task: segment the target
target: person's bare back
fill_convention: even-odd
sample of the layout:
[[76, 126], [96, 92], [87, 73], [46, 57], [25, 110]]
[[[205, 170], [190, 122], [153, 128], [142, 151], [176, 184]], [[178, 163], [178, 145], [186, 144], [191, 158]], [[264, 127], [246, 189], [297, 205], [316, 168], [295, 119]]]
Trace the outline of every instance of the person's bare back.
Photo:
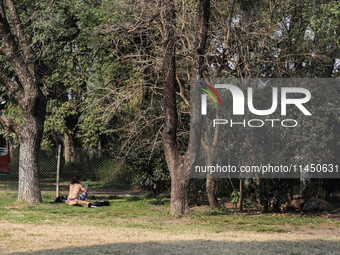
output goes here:
[[79, 183], [73, 183], [75, 184], [71, 184], [69, 188], [69, 192], [68, 197], [70, 199], [77, 199], [80, 191], [81, 189], [83, 192], [87, 192], [87, 190], [83, 188], [83, 186]]
[[[68, 201], [77, 200], [85, 200], [87, 196], [87, 183], [83, 188], [82, 184], [81, 184], [78, 176], [74, 176], [71, 181], [71, 185], [69, 187]], [[80, 190], [84, 192], [80, 195], [79, 194]]]

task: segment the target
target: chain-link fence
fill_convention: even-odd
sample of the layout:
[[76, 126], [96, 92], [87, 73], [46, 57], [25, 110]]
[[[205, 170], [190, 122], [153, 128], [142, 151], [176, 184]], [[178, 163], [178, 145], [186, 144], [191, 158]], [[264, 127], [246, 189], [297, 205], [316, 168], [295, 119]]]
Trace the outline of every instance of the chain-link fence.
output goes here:
[[[113, 194], [123, 192], [127, 192], [131, 193], [133, 188], [131, 185], [131, 172], [125, 165], [99, 153], [90, 152], [83, 149], [73, 149], [72, 155], [61, 150], [60, 156], [59, 181], [59, 188], [60, 194], [66, 194], [69, 188], [70, 183], [72, 176], [78, 176], [82, 184], [88, 183], [89, 187], [89, 191], [93, 194]], [[57, 183], [58, 153], [58, 149], [52, 149], [47, 151], [41, 150], [39, 157], [39, 168], [40, 186], [42, 191], [56, 192]], [[19, 176], [18, 172], [19, 168], [19, 149], [11, 150], [10, 165], [10, 172], [0, 172], [0, 191], [9, 190], [17, 190]]]

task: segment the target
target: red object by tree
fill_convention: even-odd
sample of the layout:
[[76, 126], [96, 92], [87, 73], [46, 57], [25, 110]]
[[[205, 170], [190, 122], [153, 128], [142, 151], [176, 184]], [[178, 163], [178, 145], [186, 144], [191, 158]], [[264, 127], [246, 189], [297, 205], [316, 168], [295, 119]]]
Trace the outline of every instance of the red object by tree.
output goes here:
[[0, 171], [3, 172], [10, 172], [10, 149], [9, 142], [2, 136], [0, 136]]

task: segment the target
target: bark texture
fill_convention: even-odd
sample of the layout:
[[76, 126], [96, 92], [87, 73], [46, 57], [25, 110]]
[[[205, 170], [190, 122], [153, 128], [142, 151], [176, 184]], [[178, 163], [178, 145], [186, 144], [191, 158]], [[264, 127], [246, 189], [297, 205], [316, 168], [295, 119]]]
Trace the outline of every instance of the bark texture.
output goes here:
[[[163, 58], [164, 100], [164, 112], [165, 116], [164, 120], [163, 141], [164, 151], [171, 177], [171, 194], [170, 213], [181, 215], [189, 213], [189, 204], [188, 197], [189, 193], [190, 171], [190, 167], [193, 163], [199, 150], [199, 144], [201, 132], [200, 129], [200, 123], [201, 117], [199, 108], [191, 109], [192, 124], [190, 130], [190, 138], [188, 149], [184, 155], [180, 155], [176, 138], [177, 130], [177, 117], [176, 94], [177, 81], [176, 80], [176, 36], [176, 20], [175, 5], [173, 0], [163, 0], [161, 3], [161, 17], [163, 32], [163, 49], [164, 53]], [[197, 79], [202, 77], [204, 68], [204, 57], [208, 32], [210, 1], [204, 0], [200, 0], [198, 6], [197, 21], [197, 35], [194, 60], [192, 73], [192, 77]], [[194, 100], [199, 100], [199, 94], [198, 90], [192, 90]]]

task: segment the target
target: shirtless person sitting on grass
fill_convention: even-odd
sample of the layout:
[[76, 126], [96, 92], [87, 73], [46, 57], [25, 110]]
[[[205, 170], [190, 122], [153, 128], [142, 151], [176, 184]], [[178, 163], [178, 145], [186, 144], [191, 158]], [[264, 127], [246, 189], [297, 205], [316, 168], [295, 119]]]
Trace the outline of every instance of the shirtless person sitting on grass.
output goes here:
[[[86, 199], [87, 195], [87, 187], [84, 188], [80, 182], [78, 176], [76, 176], [72, 178], [70, 187], [69, 188], [68, 201], [75, 201], [80, 200], [84, 201]], [[80, 190], [84, 192], [80, 195], [79, 194]], [[87, 186], [86, 184], [85, 186]]]

